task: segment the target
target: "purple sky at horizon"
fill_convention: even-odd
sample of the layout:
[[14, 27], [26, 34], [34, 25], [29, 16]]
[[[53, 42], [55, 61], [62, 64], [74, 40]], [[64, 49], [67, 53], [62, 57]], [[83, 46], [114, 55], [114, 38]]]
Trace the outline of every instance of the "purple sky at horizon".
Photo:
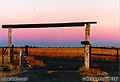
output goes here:
[[[119, 0], [0, 0], [0, 46], [7, 46], [8, 44], [8, 30], [1, 27], [4, 24], [28, 24], [47, 23], [66, 22], [74, 22], [93, 21], [97, 21], [97, 24], [91, 25], [91, 44], [94, 46], [104, 46], [116, 46], [116, 47], [120, 46], [119, 44], [120, 40], [119, 11]], [[26, 45], [47, 47], [48, 45], [52, 47], [58, 47], [56, 46], [67, 47], [78, 47], [82, 46], [79, 42], [85, 40], [85, 27], [75, 27], [65, 28], [61, 27], [63, 28], [45, 28], [25, 29], [13, 29], [12, 32], [12, 40], [13, 40], [12, 44], [16, 46], [22, 46]]]

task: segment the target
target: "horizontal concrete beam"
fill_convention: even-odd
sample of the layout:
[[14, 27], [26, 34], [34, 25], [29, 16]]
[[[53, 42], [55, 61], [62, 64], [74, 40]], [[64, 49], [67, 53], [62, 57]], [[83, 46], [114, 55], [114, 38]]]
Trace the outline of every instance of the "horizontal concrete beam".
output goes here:
[[22, 24], [8, 25], [2, 25], [2, 28], [10, 28], [8, 27], [17, 28], [42, 28], [55, 27], [74, 27], [81, 26], [85, 26], [86, 23], [86, 25], [89, 24], [95, 24], [98, 22], [72, 22], [68, 23], [55, 23], [41, 24]]

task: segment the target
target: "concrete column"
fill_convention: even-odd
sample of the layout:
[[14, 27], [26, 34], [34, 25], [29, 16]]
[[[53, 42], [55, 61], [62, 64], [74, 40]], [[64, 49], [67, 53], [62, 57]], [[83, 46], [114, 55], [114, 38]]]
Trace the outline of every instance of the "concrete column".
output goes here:
[[[8, 30], [8, 47], [11, 47], [12, 43], [12, 39], [11, 36], [12, 32], [11, 34], [12, 30], [12, 27], [9, 27]], [[10, 62], [11, 52], [11, 48], [8, 48], [8, 64], [12, 63]]]
[[[88, 70], [89, 68], [89, 45], [85, 45], [85, 66]], [[87, 24], [85, 30], [85, 41], [89, 41], [90, 43], [90, 24]]]

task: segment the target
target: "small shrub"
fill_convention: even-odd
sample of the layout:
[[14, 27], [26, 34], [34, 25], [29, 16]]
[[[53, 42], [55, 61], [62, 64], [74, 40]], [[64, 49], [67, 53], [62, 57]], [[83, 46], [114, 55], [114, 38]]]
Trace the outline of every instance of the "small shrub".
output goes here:
[[90, 73], [97, 74], [99, 72], [96, 70], [91, 70]]
[[0, 67], [0, 71], [2, 71], [2, 69], [4, 68]]
[[79, 67], [79, 71], [82, 72], [88, 71], [88, 69], [84, 66], [83, 65], [80, 69]]
[[21, 72], [25, 71], [25, 68], [21, 68], [23, 69], [20, 69], [20, 73]]
[[14, 70], [14, 67], [11, 63], [10, 66], [10, 70]]
[[84, 66], [83, 65], [80, 69], [79, 67], [80, 74], [85, 77], [104, 77], [108, 76], [108, 73], [103, 71], [100, 71], [100, 69], [93, 68], [95, 69], [92, 68], [88, 69]]
[[17, 70], [21, 70], [21, 67], [19, 66], [17, 66]]

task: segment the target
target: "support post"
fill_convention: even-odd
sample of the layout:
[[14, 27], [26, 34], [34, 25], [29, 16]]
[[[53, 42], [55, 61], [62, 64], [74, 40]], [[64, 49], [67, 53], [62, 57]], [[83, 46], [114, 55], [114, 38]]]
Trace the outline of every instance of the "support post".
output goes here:
[[8, 48], [9, 46], [8, 51], [8, 64], [12, 63], [11, 62], [10, 60], [11, 56], [11, 47], [10, 49], [12, 42], [11, 34], [12, 30], [12, 27], [9, 27], [8, 30]]
[[13, 65], [14, 61], [14, 45], [12, 45], [11, 54], [11, 60], [10, 60]]
[[89, 46], [89, 67], [91, 67], [91, 43]]
[[30, 46], [26, 45], [25, 46], [25, 55], [28, 56], [28, 47]]
[[22, 48], [20, 48], [20, 52], [19, 59], [19, 65], [22, 69]]
[[2, 64], [4, 67], [4, 48], [2, 46]]
[[[89, 68], [89, 45], [87, 44], [85, 44], [85, 66], [88, 70]], [[85, 33], [85, 41], [89, 41], [90, 44], [90, 24], [86, 24]]]
[[118, 54], [119, 49], [117, 49], [117, 53], [116, 64], [116, 68], [119, 69], [119, 52]]

